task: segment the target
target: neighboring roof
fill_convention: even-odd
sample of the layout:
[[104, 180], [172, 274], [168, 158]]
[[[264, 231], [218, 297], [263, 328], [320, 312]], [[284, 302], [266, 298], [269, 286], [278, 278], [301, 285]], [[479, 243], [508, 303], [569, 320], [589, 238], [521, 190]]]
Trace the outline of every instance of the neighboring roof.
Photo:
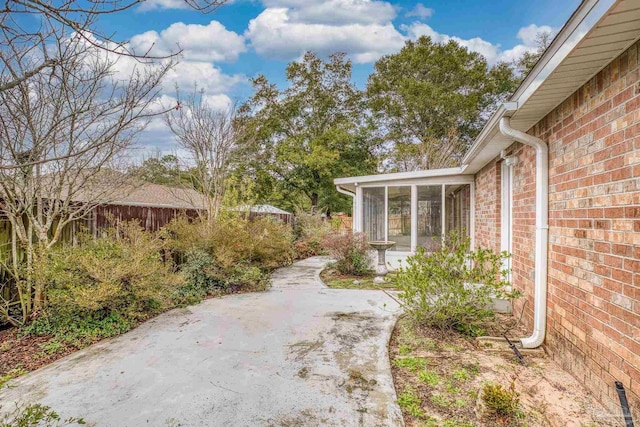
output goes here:
[[186, 188], [175, 188], [157, 184], [147, 183], [143, 183], [140, 185], [133, 185], [121, 186], [117, 191], [110, 195], [110, 201], [105, 203], [109, 205], [126, 205], [181, 209], [192, 209], [196, 210], [205, 209], [208, 204], [204, 195], [192, 189]]
[[[87, 170], [80, 174], [69, 174], [69, 179], [75, 184], [68, 186], [75, 191], [71, 199], [78, 202], [98, 202], [104, 205], [118, 205], [141, 206], [164, 208], [201, 210], [207, 208], [207, 198], [201, 193], [191, 188], [179, 188], [145, 182], [135, 176], [126, 174], [115, 170], [106, 169], [96, 172]], [[55, 189], [60, 184], [54, 175], [48, 175], [49, 183], [44, 185]], [[67, 189], [63, 189], [60, 197], [68, 197]], [[77, 186], [77, 182], [82, 182], [82, 187]]]
[[277, 214], [286, 215], [291, 215], [291, 213], [273, 206], [266, 204], [261, 205], [253, 205], [249, 206], [245, 205], [234, 208], [233, 210], [238, 211], [245, 211], [249, 210], [250, 212], [259, 213]]
[[640, 38], [640, 8], [636, 0], [584, 0], [570, 18], [511, 98], [507, 108], [501, 106], [492, 116], [463, 159], [463, 163], [466, 167], [465, 173], [475, 173], [511, 144], [512, 140], [501, 135], [498, 130], [499, 121], [503, 117], [511, 117], [511, 127], [526, 132]]

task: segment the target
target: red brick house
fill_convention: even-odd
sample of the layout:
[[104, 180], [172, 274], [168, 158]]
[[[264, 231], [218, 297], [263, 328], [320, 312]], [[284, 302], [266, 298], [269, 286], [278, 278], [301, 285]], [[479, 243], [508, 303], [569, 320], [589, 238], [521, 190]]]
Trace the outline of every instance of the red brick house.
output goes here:
[[[424, 244], [425, 238], [463, 227], [470, 233], [473, 245], [511, 251], [512, 283], [526, 295], [512, 308], [518, 315], [524, 309], [524, 320], [532, 335], [521, 339], [522, 347], [544, 346], [547, 352], [586, 386], [613, 414], [619, 414], [620, 406], [613, 382], [620, 381], [625, 387], [636, 416], [640, 411], [640, 41], [640, 0], [584, 0], [512, 97], [494, 113], [458, 168], [335, 179], [338, 190], [354, 197], [354, 230], [363, 231], [372, 236], [401, 242], [391, 255], [400, 259]], [[391, 224], [399, 216], [408, 226], [399, 229]]]

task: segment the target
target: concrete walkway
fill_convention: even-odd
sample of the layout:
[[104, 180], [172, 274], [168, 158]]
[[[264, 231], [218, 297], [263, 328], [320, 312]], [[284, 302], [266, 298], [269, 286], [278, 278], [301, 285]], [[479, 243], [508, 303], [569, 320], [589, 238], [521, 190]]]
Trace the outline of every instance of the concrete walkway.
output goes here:
[[318, 275], [327, 259], [317, 257], [302, 261], [273, 273], [273, 289], [267, 292], [237, 295], [208, 300], [199, 305], [166, 313], [121, 336], [92, 346], [11, 382], [13, 387], [0, 391], [0, 402], [8, 409], [14, 401], [40, 402], [50, 406], [64, 417], [82, 417], [97, 426], [362, 426], [402, 426], [402, 420], [391, 378], [387, 350], [388, 339], [398, 314], [398, 305], [381, 291], [335, 290], [324, 287]]

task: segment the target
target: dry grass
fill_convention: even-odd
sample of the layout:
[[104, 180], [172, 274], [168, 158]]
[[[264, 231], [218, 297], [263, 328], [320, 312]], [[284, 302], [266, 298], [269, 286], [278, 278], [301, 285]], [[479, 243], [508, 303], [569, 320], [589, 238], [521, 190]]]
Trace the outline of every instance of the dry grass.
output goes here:
[[375, 275], [374, 273], [368, 273], [362, 276], [348, 275], [340, 273], [335, 268], [328, 267], [321, 272], [320, 276], [322, 280], [328, 287], [338, 289], [363, 289], [367, 290], [384, 289], [391, 290], [395, 289], [392, 279], [394, 273], [390, 273], [387, 277], [387, 281], [382, 284], [377, 284], [373, 282]]
[[[395, 386], [398, 398], [407, 427], [551, 427], [560, 426], [585, 427], [609, 425], [596, 417], [598, 413], [603, 414], [604, 410], [577, 382], [541, 352], [524, 354], [528, 366], [521, 365], [505, 345], [506, 351], [479, 347], [476, 340], [453, 331], [443, 332], [435, 329], [416, 327], [408, 317], [402, 317], [396, 326], [390, 344], [390, 355]], [[512, 391], [509, 397], [516, 401], [508, 410], [492, 411], [483, 401], [482, 390], [492, 389], [487, 384], [495, 385], [494, 389]], [[501, 316], [491, 325], [487, 325], [487, 329], [493, 332], [501, 332], [512, 316]], [[509, 335], [521, 336], [526, 331], [512, 330]]]

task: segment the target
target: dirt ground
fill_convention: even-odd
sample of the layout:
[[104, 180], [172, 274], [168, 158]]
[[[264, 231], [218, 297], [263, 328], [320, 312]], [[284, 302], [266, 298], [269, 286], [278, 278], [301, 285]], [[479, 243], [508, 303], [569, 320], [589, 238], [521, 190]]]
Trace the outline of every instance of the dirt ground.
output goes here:
[[[559, 427], [582, 427], [613, 426], [607, 413], [576, 380], [564, 371], [541, 350], [522, 350], [526, 366], [519, 361], [503, 339], [495, 340], [476, 339], [464, 336], [454, 331], [445, 332], [414, 326], [407, 317], [402, 317], [397, 324], [390, 342], [390, 355], [395, 386], [398, 398], [407, 427], [492, 427], [496, 426]], [[508, 416], [500, 415], [485, 406], [482, 394], [485, 384], [498, 385], [515, 397], [517, 408]], [[504, 324], [509, 324], [513, 318], [505, 316], [497, 319], [488, 329], [490, 335], [501, 336]], [[508, 336], [523, 336], [526, 331], [511, 329]]]
[[52, 351], [47, 345], [51, 338], [50, 336], [42, 336], [38, 337], [26, 336], [19, 336], [17, 327], [0, 331], [0, 387], [2, 384], [4, 376], [7, 381], [9, 376], [14, 377], [27, 372], [35, 370], [52, 362], [76, 350], [76, 348], [69, 346]]

